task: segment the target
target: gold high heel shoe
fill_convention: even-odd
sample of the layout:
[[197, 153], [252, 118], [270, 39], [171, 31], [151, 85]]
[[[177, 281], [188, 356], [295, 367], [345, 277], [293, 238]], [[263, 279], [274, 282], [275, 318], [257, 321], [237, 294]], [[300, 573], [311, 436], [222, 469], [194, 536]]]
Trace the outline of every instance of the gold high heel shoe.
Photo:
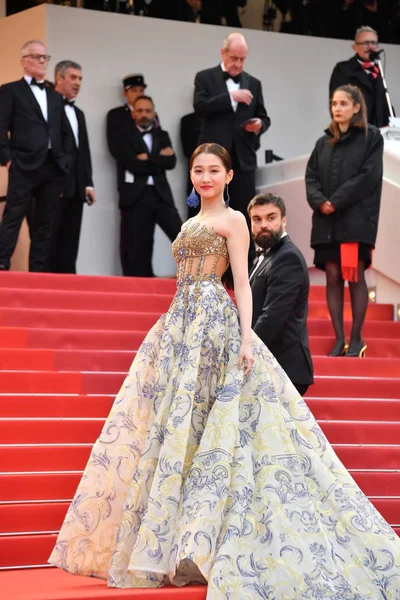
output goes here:
[[360, 344], [353, 350], [347, 352], [346, 356], [350, 357], [354, 357], [365, 358], [366, 354], [367, 344], [365, 344], [364, 340], [361, 340]]
[[349, 347], [348, 343], [345, 341], [342, 343], [337, 341], [332, 351], [327, 355], [331, 357], [336, 357], [345, 356], [347, 352]]

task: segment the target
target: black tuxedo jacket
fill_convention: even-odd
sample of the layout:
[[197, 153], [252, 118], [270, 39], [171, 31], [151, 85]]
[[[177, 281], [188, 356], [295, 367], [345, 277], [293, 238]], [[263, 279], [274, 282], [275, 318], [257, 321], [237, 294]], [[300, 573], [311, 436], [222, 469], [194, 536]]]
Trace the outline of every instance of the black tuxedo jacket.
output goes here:
[[[71, 167], [66, 180], [64, 196], [68, 198], [76, 196], [84, 203], [86, 195], [85, 192], [86, 187], [93, 187], [92, 168], [90, 148], [85, 118], [83, 111], [74, 105], [74, 109], [77, 117], [78, 125], [78, 131], [79, 147], [76, 146], [75, 138], [73, 137], [74, 142]], [[72, 136], [73, 133], [71, 128]], [[70, 125], [68, 120], [68, 125]]]
[[308, 341], [307, 319], [308, 311], [309, 278], [307, 266], [302, 254], [289, 238], [285, 236], [277, 247], [271, 250], [267, 255], [254, 276], [250, 275], [253, 303], [253, 311], [252, 326], [255, 332], [267, 346], [274, 355], [293, 383], [305, 385], [313, 384], [313, 366]]
[[109, 111], [107, 115], [107, 126], [106, 130], [108, 147], [111, 154], [117, 161], [118, 153], [119, 155], [120, 137], [121, 135], [127, 127], [131, 127], [132, 123], [131, 111], [129, 107], [125, 104]]
[[[154, 186], [164, 201], [172, 205], [174, 204], [172, 193], [165, 172], [174, 168], [176, 164], [176, 156], [163, 156], [159, 154], [161, 149], [172, 146], [168, 133], [158, 127], [154, 127], [152, 131], [153, 140], [152, 151], [148, 153], [148, 148], [140, 132], [130, 117], [130, 122], [120, 136], [118, 143], [114, 149], [118, 172], [118, 188], [120, 193], [119, 204], [119, 209], [125, 209], [133, 205], [142, 194], [147, 184], [147, 179], [151, 175], [154, 181]], [[125, 171], [132, 173], [134, 177], [134, 183], [125, 183]], [[137, 159], [137, 154], [146, 153], [150, 156], [146, 161]]]
[[48, 111], [48, 122], [44, 118], [40, 106], [28, 83], [23, 79], [6, 84], [0, 87], [0, 164], [4, 164], [11, 160], [23, 171], [33, 171], [37, 169], [43, 164], [47, 157], [50, 139], [52, 154], [60, 167], [67, 172], [71, 162], [71, 156], [74, 142], [72, 132], [65, 114], [63, 99], [59, 93], [50, 88], [46, 87]]
[[329, 86], [330, 92], [330, 98], [337, 88], [343, 85], [350, 84], [359, 87], [363, 93], [367, 108], [368, 114], [368, 122], [378, 127], [383, 127], [388, 125], [389, 119], [389, 112], [381, 76], [374, 81], [372, 77], [367, 75], [355, 56], [347, 61], [340, 62], [336, 65], [332, 73]]
[[[196, 115], [202, 119], [201, 129], [198, 142], [202, 143], [213, 142], [224, 146], [229, 153], [234, 146], [239, 163], [240, 169], [245, 172], [252, 171], [257, 168], [257, 161], [256, 152], [260, 146], [260, 135], [268, 129], [271, 122], [264, 105], [261, 82], [247, 73], [243, 71], [240, 85], [241, 89], [248, 89], [253, 95], [253, 100], [249, 106], [240, 102], [234, 112], [221, 67], [220, 65], [200, 72], [195, 76], [194, 108]], [[260, 118], [262, 122], [262, 128], [259, 134], [248, 133], [241, 125], [250, 118]]]

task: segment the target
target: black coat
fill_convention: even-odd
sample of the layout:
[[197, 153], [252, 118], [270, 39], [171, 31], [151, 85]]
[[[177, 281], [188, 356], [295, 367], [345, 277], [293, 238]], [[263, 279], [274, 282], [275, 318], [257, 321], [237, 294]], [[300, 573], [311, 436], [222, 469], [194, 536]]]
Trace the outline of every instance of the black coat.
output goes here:
[[[163, 200], [169, 204], [174, 205], [172, 193], [165, 172], [174, 168], [176, 164], [176, 156], [163, 156], [159, 154], [160, 150], [172, 146], [170, 138], [167, 132], [158, 127], [154, 127], [152, 131], [153, 141], [152, 150], [147, 161], [136, 159], [137, 154], [148, 153], [148, 148], [140, 132], [131, 117], [129, 124], [120, 135], [118, 144], [115, 148], [118, 172], [119, 208], [126, 209], [133, 205], [142, 194], [145, 188], [149, 175], [153, 177], [155, 187]], [[128, 171], [134, 175], [134, 183], [125, 183], [125, 171]]]
[[113, 157], [117, 160], [120, 142], [120, 137], [123, 132], [132, 125], [131, 109], [125, 104], [109, 111], [107, 115], [107, 128], [106, 132], [109, 151]]
[[78, 197], [80, 201], [84, 202], [86, 197], [85, 191], [87, 187], [93, 187], [92, 168], [90, 149], [85, 117], [83, 111], [74, 105], [74, 109], [77, 117], [78, 125], [78, 131], [79, 147], [77, 147], [74, 138], [74, 144], [72, 156], [72, 164], [66, 180], [64, 196], [69, 199], [74, 196]]
[[[378, 129], [370, 125], [366, 136], [364, 129], [350, 128], [335, 145], [330, 143], [331, 135], [328, 129], [324, 136], [318, 140], [308, 162], [306, 173], [306, 182], [307, 200], [313, 211], [311, 246], [335, 242], [361, 242], [374, 245], [377, 233], [383, 173], [383, 138]], [[337, 211], [330, 215], [323, 215], [318, 208], [326, 200], [331, 201]]]
[[251, 287], [253, 299], [253, 310], [252, 327], [256, 333], [274, 355], [293, 383], [304, 385], [309, 385], [313, 383], [313, 366], [309, 348], [307, 324], [309, 284], [309, 276], [307, 266], [302, 253], [286, 235], [277, 246], [269, 252], [251, 282]]
[[20, 170], [27, 171], [37, 170], [46, 160], [48, 153], [50, 140], [52, 153], [57, 163], [66, 173], [69, 169], [74, 143], [73, 135], [65, 114], [63, 98], [59, 93], [50, 88], [46, 87], [48, 114], [48, 122], [44, 118], [40, 106], [27, 81], [23, 78], [20, 80], [5, 84], [0, 89], [0, 164], [5, 164], [10, 160], [14, 161]]
[[[253, 100], [249, 106], [243, 103], [239, 103], [235, 112], [232, 107], [230, 95], [228, 92], [221, 65], [200, 72], [195, 76], [194, 108], [196, 115], [202, 119], [201, 129], [199, 139], [199, 144], [210, 142], [219, 143], [230, 153], [234, 145], [241, 172], [254, 171], [257, 167], [256, 151], [260, 148], [260, 137], [269, 127], [271, 122], [264, 105], [261, 82], [247, 73], [242, 72], [241, 89], [248, 89], [253, 95]], [[250, 118], [260, 118], [262, 122], [262, 128], [259, 134], [250, 133], [240, 126]]]
[[338, 87], [349, 84], [359, 87], [363, 94], [366, 103], [368, 115], [368, 122], [378, 127], [383, 127], [388, 125], [389, 119], [389, 109], [387, 103], [382, 80], [380, 73], [375, 81], [372, 76], [365, 73], [365, 72], [355, 56], [349, 60], [338, 63], [335, 67], [331, 76], [329, 88], [331, 97], [333, 93]]

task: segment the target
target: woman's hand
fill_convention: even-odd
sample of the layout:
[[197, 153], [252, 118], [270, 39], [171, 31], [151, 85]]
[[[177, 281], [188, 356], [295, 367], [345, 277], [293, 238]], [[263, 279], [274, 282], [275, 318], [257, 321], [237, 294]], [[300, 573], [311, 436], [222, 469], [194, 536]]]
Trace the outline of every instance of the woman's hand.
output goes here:
[[324, 202], [319, 206], [320, 213], [321, 212], [326, 215], [328, 215], [334, 213], [336, 210], [332, 203], [328, 200]]
[[239, 369], [244, 368], [244, 375], [246, 376], [250, 371], [253, 365], [254, 361], [251, 344], [250, 342], [248, 343], [242, 343], [239, 354], [239, 358], [238, 365]]

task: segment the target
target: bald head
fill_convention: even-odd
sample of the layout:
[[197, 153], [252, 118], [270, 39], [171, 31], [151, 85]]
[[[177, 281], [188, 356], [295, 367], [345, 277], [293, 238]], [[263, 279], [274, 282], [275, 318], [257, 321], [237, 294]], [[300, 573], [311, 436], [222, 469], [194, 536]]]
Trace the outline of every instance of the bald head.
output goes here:
[[247, 43], [245, 37], [239, 33], [231, 33], [224, 41], [223, 47], [221, 51], [221, 55], [225, 70], [233, 77], [239, 75], [243, 70], [248, 51]]

